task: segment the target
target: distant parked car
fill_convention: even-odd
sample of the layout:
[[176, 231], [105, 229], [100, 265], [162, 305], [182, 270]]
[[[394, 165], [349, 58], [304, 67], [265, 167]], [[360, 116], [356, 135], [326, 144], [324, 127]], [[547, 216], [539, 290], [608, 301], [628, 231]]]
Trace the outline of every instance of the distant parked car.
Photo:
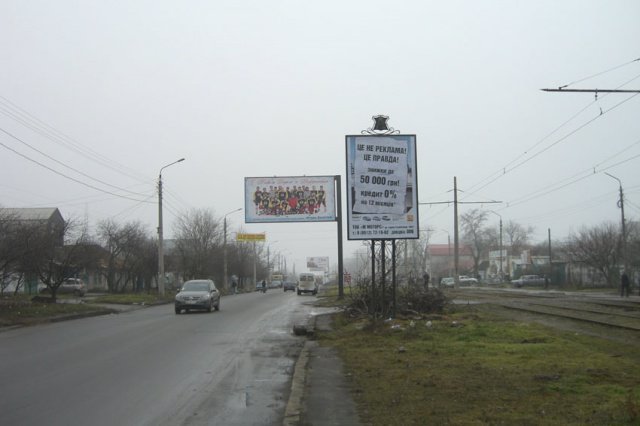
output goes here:
[[459, 281], [461, 285], [476, 285], [478, 284], [478, 280], [475, 278], [470, 277], [462, 275], [460, 276], [459, 277]]
[[283, 285], [281, 280], [273, 280], [269, 286], [269, 288], [279, 288]]
[[452, 277], [445, 277], [441, 279], [440, 284], [441, 287], [454, 287], [455, 285], [455, 279]]
[[[78, 278], [69, 278], [64, 280], [62, 284], [57, 288], [57, 294], [72, 294], [75, 296], [81, 297], [85, 295], [86, 291], [86, 287], [83, 280]], [[50, 293], [49, 287], [42, 287], [40, 290], [41, 293]]]
[[285, 292], [290, 290], [295, 292], [296, 290], [297, 283], [292, 281], [285, 281], [283, 285], [283, 291]]
[[522, 275], [520, 278], [512, 280], [511, 283], [513, 286], [518, 288], [526, 286], [539, 286], [545, 284], [545, 278], [538, 275]]
[[183, 309], [187, 312], [191, 310], [206, 310], [210, 313], [213, 309], [220, 310], [220, 293], [212, 280], [202, 279], [186, 281], [179, 292], [175, 295], [175, 313], [180, 314]]

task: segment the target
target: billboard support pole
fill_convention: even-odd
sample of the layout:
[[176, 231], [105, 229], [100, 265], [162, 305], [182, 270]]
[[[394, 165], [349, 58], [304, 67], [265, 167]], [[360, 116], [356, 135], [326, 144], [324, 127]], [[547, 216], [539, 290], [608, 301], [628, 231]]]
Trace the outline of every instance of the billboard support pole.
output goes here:
[[373, 238], [371, 241], [371, 295], [370, 312], [373, 316], [375, 313], [375, 268], [376, 264], [375, 245], [375, 241]]
[[381, 313], [383, 318], [386, 317], [386, 257], [386, 240], [382, 239], [381, 242], [381, 261], [380, 259], [381, 265]]
[[341, 178], [339, 174], [334, 177], [336, 186], [336, 206], [337, 210], [336, 215], [337, 228], [338, 270], [338, 298], [341, 299], [344, 297], [344, 282], [343, 259], [343, 237], [342, 222], [341, 189]]
[[396, 313], [396, 304], [397, 300], [396, 293], [396, 284], [397, 286], [396, 279], [396, 239], [391, 240], [392, 246], [392, 293], [393, 291], [392, 299], [392, 304], [391, 317], [395, 319]]

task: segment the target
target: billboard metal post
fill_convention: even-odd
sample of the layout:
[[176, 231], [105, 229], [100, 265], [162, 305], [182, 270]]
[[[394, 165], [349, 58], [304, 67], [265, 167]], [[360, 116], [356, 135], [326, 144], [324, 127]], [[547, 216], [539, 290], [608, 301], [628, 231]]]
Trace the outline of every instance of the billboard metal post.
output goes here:
[[373, 315], [375, 312], [375, 267], [376, 263], [375, 248], [375, 240], [372, 239], [371, 242], [371, 292], [370, 313]]
[[381, 311], [384, 318], [386, 315], [386, 275], [386, 247], [385, 240], [381, 240]]
[[397, 300], [396, 293], [396, 284], [397, 286], [396, 279], [396, 240], [394, 239], [391, 241], [392, 245], [392, 282], [393, 296], [391, 313], [391, 317], [395, 319], [396, 313], [396, 304]]
[[341, 299], [344, 297], [344, 286], [343, 253], [342, 217], [341, 192], [341, 179], [340, 175], [335, 175], [336, 199], [336, 212], [337, 232], [338, 266], [338, 298]]

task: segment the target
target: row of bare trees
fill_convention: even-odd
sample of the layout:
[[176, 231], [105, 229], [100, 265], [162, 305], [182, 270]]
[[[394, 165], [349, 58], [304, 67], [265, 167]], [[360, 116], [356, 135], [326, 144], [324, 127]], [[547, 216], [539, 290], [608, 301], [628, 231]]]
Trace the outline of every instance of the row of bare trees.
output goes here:
[[17, 284], [13, 290], [17, 293], [26, 281], [40, 282], [46, 285], [54, 299], [59, 288], [65, 279], [73, 276], [76, 266], [87, 264], [90, 254], [82, 248], [86, 242], [85, 233], [79, 232], [77, 227], [70, 221], [56, 224], [40, 221], [26, 221], [22, 220], [14, 214], [4, 214], [0, 213], [0, 251], [1, 289], [2, 293], [9, 283]]
[[[27, 222], [5, 215], [0, 220], [0, 264], [2, 293], [10, 282], [17, 283], [16, 293], [26, 280], [39, 281], [47, 287], [54, 299], [59, 288], [65, 279], [76, 276], [81, 271], [94, 271], [104, 276], [109, 292], [122, 292], [126, 290], [149, 291], [157, 279], [157, 240], [142, 222], [120, 223], [112, 219], [101, 221], [97, 226], [93, 235], [88, 232], [87, 227], [73, 220], [66, 220], [59, 229], [52, 230], [40, 223]], [[180, 216], [175, 226], [175, 246], [166, 252], [167, 271], [175, 273], [182, 279], [201, 278], [212, 278], [219, 283], [223, 282], [223, 261], [224, 239], [222, 221], [210, 210], [191, 210]], [[261, 277], [266, 275], [268, 267], [264, 254], [266, 249], [260, 245], [254, 247], [241, 244], [227, 244], [228, 274], [238, 276], [241, 282], [253, 276], [254, 270]]]
[[[626, 266], [630, 270], [640, 270], [640, 227], [638, 222], [631, 221], [626, 223], [626, 234], [623, 240], [620, 224], [606, 222], [590, 227], [585, 226], [567, 236], [566, 240], [553, 242], [553, 254], [565, 261], [582, 264], [599, 271], [610, 285], [616, 285], [622, 267]], [[482, 259], [488, 258], [488, 250], [498, 250], [501, 246], [498, 226], [488, 226], [489, 214], [486, 210], [474, 209], [461, 215], [462, 241], [470, 246], [474, 262], [474, 273], [478, 274]], [[527, 227], [512, 221], [507, 221], [503, 226], [502, 245], [513, 255], [517, 255], [527, 248], [532, 252], [544, 255], [548, 254], [548, 241], [533, 243], [529, 240], [534, 231], [534, 227]]]

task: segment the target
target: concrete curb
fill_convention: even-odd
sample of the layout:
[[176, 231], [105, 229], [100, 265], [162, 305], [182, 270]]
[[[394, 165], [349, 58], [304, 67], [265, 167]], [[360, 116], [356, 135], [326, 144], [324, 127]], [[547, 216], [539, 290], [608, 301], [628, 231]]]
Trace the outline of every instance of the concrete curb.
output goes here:
[[306, 381], [306, 374], [309, 358], [309, 340], [306, 340], [297, 361], [295, 365], [290, 394], [285, 411], [283, 422], [283, 426], [296, 426], [300, 425]]

